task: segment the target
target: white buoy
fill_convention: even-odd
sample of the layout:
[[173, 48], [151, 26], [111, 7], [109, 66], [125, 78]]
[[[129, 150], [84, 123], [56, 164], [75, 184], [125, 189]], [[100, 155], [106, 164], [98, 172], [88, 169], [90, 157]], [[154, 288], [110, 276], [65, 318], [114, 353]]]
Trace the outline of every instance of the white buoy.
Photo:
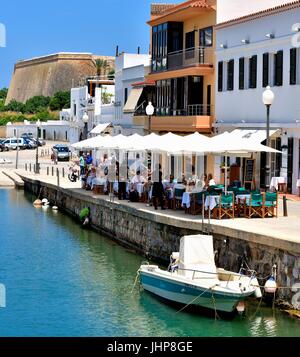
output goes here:
[[274, 277], [272, 275], [266, 282], [264, 288], [265, 292], [267, 293], [274, 294], [276, 292], [277, 288], [277, 284]]
[[256, 298], [261, 298], [262, 296], [261, 287], [260, 289], [259, 283], [257, 279], [258, 278], [253, 278], [251, 279], [251, 283], [250, 285], [254, 287], [256, 287], [255, 292], [254, 294]]
[[45, 199], [42, 199], [42, 203], [44, 206], [48, 206], [50, 203], [47, 198], [43, 198]]

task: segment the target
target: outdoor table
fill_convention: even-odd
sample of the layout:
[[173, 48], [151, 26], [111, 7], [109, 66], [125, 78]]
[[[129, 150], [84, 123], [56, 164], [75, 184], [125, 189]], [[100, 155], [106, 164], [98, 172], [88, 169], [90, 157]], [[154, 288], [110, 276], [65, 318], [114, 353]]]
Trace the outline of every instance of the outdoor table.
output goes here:
[[136, 185], [137, 193], [138, 191], [140, 198], [142, 195], [144, 187], [144, 183], [137, 183]]
[[192, 193], [193, 192], [184, 192], [182, 198], [182, 207], [186, 206], [187, 209], [191, 208], [190, 207], [190, 201], [191, 201], [190, 197]]
[[206, 197], [205, 202], [205, 210], [209, 210], [208, 209], [212, 210], [219, 204], [220, 196], [218, 195], [219, 196], [214, 195], [210, 195]]
[[282, 185], [286, 185], [287, 181], [285, 177], [272, 177], [270, 184], [270, 189], [274, 188], [277, 192], [278, 191], [279, 185], [284, 184]]

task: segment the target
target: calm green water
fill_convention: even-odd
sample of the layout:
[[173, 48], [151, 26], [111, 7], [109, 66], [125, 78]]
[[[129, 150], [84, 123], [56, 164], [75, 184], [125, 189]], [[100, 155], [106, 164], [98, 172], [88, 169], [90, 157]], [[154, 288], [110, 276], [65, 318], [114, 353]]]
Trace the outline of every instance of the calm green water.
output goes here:
[[7, 287], [7, 307], [0, 310], [0, 336], [300, 336], [300, 321], [288, 318], [279, 312], [273, 313], [272, 309], [262, 308], [253, 318], [256, 306], [251, 307], [246, 318], [237, 317], [231, 321], [216, 321], [212, 318], [185, 312], [176, 315], [176, 308], [168, 306], [146, 292], [136, 290], [132, 295], [131, 291], [137, 270], [143, 258], [119, 246], [113, 242], [93, 232], [83, 230], [75, 221], [61, 213], [55, 213], [50, 210], [36, 209], [32, 206], [31, 197], [25, 197], [23, 192], [12, 190], [0, 190], [0, 282]]

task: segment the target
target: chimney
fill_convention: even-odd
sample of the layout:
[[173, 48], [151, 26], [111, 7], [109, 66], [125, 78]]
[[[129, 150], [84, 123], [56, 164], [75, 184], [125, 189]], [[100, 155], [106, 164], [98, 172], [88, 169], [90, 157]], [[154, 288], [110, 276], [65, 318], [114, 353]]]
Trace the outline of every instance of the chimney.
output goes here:
[[140, 54], [140, 46], [138, 46], [137, 53]]
[[116, 57], [120, 56], [119, 55], [119, 47], [117, 44], [116, 49]]

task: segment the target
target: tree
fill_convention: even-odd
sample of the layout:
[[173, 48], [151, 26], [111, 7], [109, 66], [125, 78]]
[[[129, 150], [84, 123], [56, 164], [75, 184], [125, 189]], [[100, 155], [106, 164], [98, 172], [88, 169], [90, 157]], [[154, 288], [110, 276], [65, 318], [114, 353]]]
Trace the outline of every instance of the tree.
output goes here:
[[4, 100], [4, 102], [7, 96], [8, 90], [8, 89], [9, 88], [2, 88], [0, 91], [0, 99]]
[[47, 109], [50, 101], [50, 97], [40, 96], [34, 96], [26, 101], [24, 109], [25, 114], [26, 113], [33, 114], [43, 111]]
[[110, 80], [114, 80], [115, 78], [115, 69], [110, 69], [109, 73], [108, 74], [108, 79]]
[[102, 73], [104, 76], [107, 72], [108, 68], [110, 68], [108, 61], [104, 59], [96, 59], [94, 63], [96, 68], [97, 76], [102, 76]]
[[6, 111], [19, 112], [24, 113], [24, 108], [25, 108], [24, 104], [19, 102], [14, 99], [6, 106]]
[[61, 110], [65, 108], [70, 108], [70, 92], [68, 91], [59, 91], [52, 97], [50, 101], [49, 106], [52, 111]]

